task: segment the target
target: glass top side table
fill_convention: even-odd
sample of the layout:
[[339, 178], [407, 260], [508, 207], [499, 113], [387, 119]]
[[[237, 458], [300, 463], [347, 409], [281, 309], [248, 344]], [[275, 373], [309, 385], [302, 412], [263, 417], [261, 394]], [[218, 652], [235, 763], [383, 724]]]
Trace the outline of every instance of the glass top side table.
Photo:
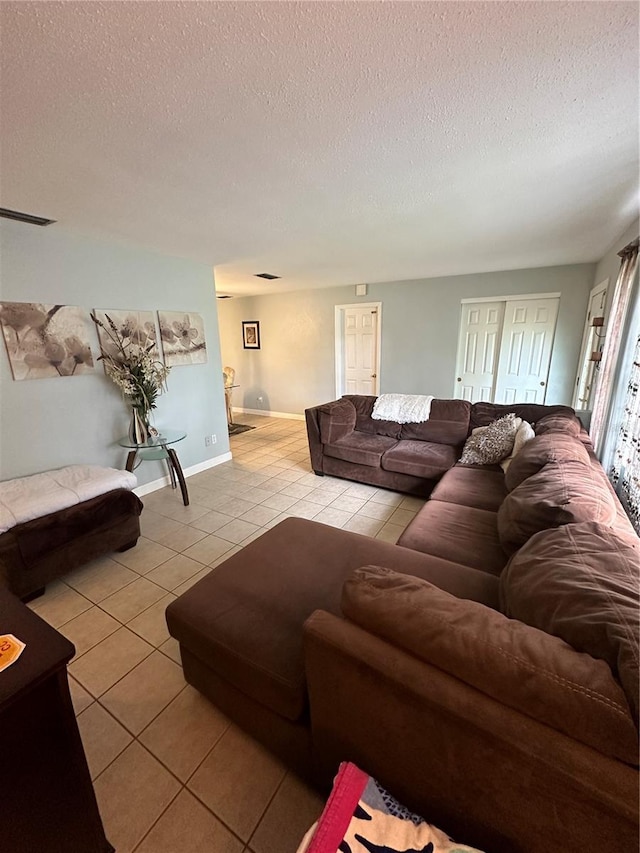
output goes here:
[[[151, 460], [166, 460], [172, 489], [176, 489], [176, 479], [180, 486], [184, 506], [189, 506], [189, 497], [184, 475], [176, 451], [170, 446], [186, 438], [186, 432], [179, 430], [165, 429], [162, 433], [155, 436], [149, 436], [147, 441], [139, 444], [125, 436], [116, 441], [119, 446], [129, 449], [125, 469], [132, 472], [142, 461]], [[137, 465], [135, 459], [140, 456]]]

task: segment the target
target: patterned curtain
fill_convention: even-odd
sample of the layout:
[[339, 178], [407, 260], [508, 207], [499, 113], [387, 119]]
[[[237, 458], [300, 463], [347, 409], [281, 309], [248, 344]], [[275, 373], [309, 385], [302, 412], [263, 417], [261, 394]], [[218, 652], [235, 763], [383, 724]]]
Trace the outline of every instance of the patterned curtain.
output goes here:
[[631, 373], [626, 392], [620, 432], [616, 443], [610, 476], [616, 490], [636, 530], [640, 534], [640, 334], [636, 344]]
[[632, 294], [632, 287], [638, 263], [638, 250], [639, 242], [637, 238], [618, 253], [622, 260], [616, 284], [609, 318], [607, 325], [605, 343], [599, 368], [598, 382], [595, 390], [590, 432], [591, 438], [597, 452], [601, 455], [606, 433], [615, 376], [619, 369], [619, 358], [625, 324]]

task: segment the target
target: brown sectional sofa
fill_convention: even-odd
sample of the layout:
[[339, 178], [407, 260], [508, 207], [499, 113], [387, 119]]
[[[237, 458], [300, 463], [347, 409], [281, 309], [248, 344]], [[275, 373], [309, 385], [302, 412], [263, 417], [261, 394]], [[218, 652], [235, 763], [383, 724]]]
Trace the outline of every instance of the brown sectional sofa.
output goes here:
[[[421, 489], [432, 496], [395, 545], [301, 519], [289, 518], [222, 564], [167, 608], [168, 630], [179, 640], [186, 679], [295, 768], [326, 786], [341, 760], [354, 760], [409, 806], [462, 841], [496, 853], [637, 849], [638, 845], [638, 540], [572, 411], [562, 407], [502, 407], [445, 401], [433, 414], [467, 412], [466, 432], [511, 410], [535, 423], [538, 436], [515, 457], [505, 477], [500, 467], [450, 465], [434, 488], [434, 476]], [[356, 475], [367, 482], [399, 476], [397, 472], [328, 455], [320, 433], [338, 445], [352, 419], [347, 406], [328, 405], [307, 413], [313, 469], [345, 463], [340, 476]], [[405, 473], [408, 492], [419, 493], [418, 476]], [[335, 414], [341, 422], [336, 429], [321, 419]]]

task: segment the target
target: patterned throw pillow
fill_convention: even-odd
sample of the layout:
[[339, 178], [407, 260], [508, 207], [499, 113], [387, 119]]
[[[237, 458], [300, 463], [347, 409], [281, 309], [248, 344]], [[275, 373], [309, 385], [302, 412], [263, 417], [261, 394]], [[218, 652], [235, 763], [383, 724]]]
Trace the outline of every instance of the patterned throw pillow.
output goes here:
[[466, 441], [460, 461], [463, 464], [478, 464], [485, 465], [498, 463], [512, 452], [518, 427], [522, 421], [514, 413], [510, 413], [495, 421], [485, 428], [481, 428], [474, 432]]

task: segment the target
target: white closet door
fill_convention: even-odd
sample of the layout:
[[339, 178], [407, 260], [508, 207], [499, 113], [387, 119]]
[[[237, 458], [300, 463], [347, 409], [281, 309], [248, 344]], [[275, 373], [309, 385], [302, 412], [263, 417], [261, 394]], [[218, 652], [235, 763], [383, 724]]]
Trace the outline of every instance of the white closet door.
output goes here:
[[344, 310], [344, 386], [346, 394], [378, 395], [377, 361], [377, 325], [378, 317], [377, 310], [366, 307], [351, 307]]
[[549, 370], [559, 303], [558, 298], [507, 300], [501, 342], [494, 402], [509, 404], [516, 402], [545, 403]]
[[457, 370], [454, 397], [464, 399], [473, 402], [493, 400], [496, 373], [502, 328], [505, 302], [500, 301], [494, 302], [463, 303], [458, 349]]

